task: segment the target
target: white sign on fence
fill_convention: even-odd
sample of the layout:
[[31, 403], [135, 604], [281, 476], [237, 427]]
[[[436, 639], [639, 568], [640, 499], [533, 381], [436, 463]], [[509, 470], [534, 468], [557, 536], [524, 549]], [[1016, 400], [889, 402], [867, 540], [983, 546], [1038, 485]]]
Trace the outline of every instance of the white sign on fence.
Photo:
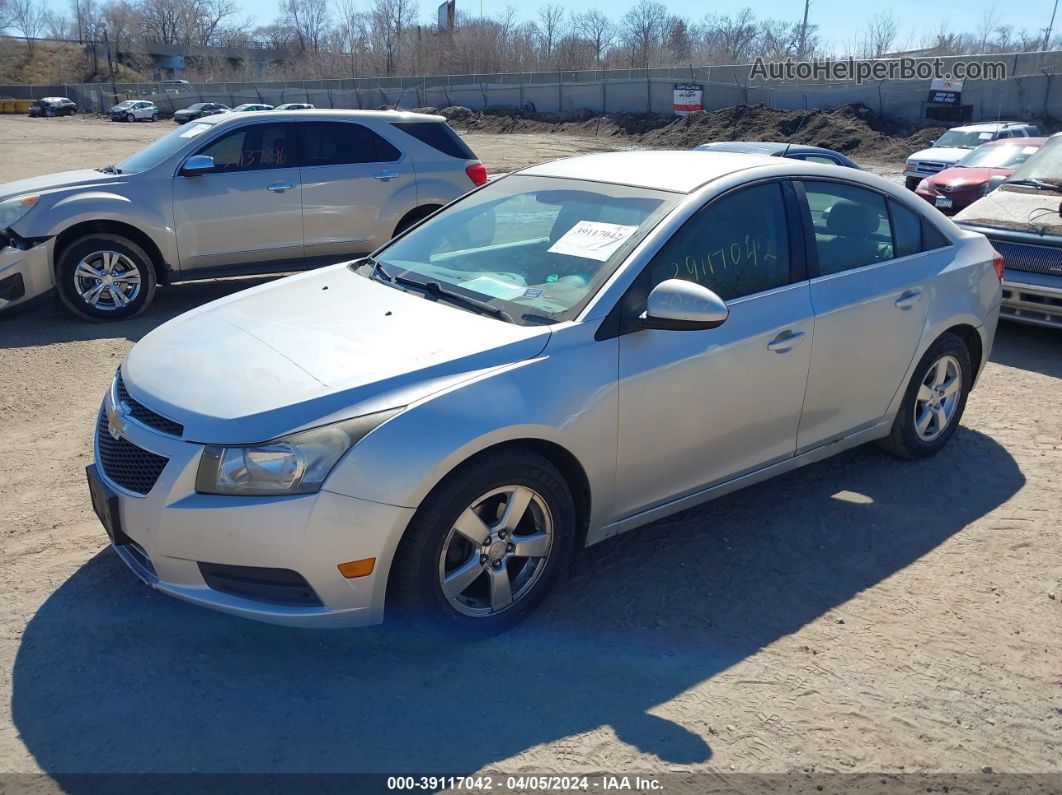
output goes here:
[[674, 111], [676, 115], [682, 116], [696, 112], [703, 111], [703, 85], [692, 83], [674, 84]]

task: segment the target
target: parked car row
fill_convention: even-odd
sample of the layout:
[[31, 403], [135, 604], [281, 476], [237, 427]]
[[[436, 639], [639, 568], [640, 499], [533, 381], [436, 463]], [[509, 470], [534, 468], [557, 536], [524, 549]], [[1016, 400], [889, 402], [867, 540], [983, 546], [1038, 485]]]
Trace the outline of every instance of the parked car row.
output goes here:
[[210, 102], [196, 103], [182, 110], [175, 112], [173, 119], [176, 123], [182, 124], [192, 120], [219, 113], [236, 112], [250, 112], [273, 111], [314, 110], [315, 106], [308, 103], [288, 103], [275, 107], [267, 104], [257, 103], [247, 103], [231, 108], [221, 103]]

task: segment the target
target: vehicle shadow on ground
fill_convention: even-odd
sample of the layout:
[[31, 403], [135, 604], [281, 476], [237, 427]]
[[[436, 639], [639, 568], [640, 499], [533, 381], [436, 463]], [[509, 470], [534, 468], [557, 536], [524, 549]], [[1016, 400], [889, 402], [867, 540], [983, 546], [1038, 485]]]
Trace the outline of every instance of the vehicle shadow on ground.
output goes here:
[[[576, 564], [574, 574], [529, 622], [503, 636], [472, 645], [436, 646], [413, 653], [399, 630], [299, 631], [257, 624], [186, 605], [144, 588], [108, 549], [88, 561], [39, 608], [22, 637], [13, 671], [13, 716], [19, 735], [40, 766], [69, 791], [88, 791], [92, 783], [64, 772], [471, 772], [550, 742], [607, 726], [624, 742], [671, 765], [702, 763], [713, 756], [709, 738], [649, 712], [798, 629], [920, 558], [1019, 491], [1025, 480], [1014, 459], [991, 438], [963, 427], [937, 459], [912, 463], [889, 458], [872, 447], [852, 452], [591, 548]], [[568, 752], [561, 742], [553, 758], [562, 769]], [[698, 710], [711, 710], [702, 686]]]
[[990, 361], [1000, 364], [1046, 375], [1056, 378], [1062, 378], [1062, 326], [1057, 329], [1001, 321], [998, 327]]
[[43, 296], [30, 307], [13, 309], [0, 315], [0, 349], [45, 345], [65, 342], [123, 338], [135, 342], [159, 325], [185, 312], [219, 298], [274, 280], [278, 276], [263, 276], [180, 283], [159, 290], [155, 299], [144, 313], [130, 320], [114, 322], [92, 322], [74, 316], [65, 309], [54, 295]]

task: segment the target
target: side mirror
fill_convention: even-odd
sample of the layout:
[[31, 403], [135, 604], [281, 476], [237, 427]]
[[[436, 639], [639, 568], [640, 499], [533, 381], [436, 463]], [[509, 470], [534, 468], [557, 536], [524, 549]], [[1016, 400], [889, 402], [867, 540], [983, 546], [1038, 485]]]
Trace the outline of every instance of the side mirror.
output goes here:
[[185, 163], [181, 171], [182, 175], [187, 176], [194, 176], [213, 171], [215, 167], [215, 163], [212, 157], [204, 155], [192, 155]]
[[982, 193], [986, 195], [1001, 186], [1006, 179], [1006, 176], [1002, 175], [995, 175], [990, 177]]
[[729, 311], [724, 301], [713, 291], [702, 285], [679, 279], [668, 279], [659, 284], [649, 293], [646, 310], [639, 318], [642, 328], [669, 330], [700, 330], [718, 327], [727, 319]]

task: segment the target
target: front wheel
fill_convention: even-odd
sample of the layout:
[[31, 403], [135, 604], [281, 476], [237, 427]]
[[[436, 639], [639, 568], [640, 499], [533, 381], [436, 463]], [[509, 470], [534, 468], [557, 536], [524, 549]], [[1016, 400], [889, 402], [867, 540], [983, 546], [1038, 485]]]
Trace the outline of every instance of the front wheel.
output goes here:
[[125, 121], [128, 123], [131, 123], [135, 121], [135, 116], [131, 113], [127, 113], [125, 117]]
[[121, 320], [131, 318], [143, 311], [152, 300], [156, 287], [155, 271], [151, 260], [141, 247], [129, 239], [118, 235], [101, 233], [87, 235], [77, 239], [63, 249], [58, 258], [57, 278], [59, 295], [65, 306], [75, 314], [87, 319], [97, 321]]
[[921, 180], [917, 177], [905, 177], [905, 186], [909, 191], [914, 191]]
[[887, 451], [902, 458], [913, 459], [924, 458], [934, 455], [942, 449], [959, 424], [973, 380], [972, 364], [966, 344], [957, 335], [946, 333], [933, 343], [919, 362], [908, 386], [889, 435], [880, 443]]
[[531, 450], [515, 448], [485, 454], [454, 471], [423, 502], [408, 527], [393, 563], [388, 600], [394, 612], [424, 630], [468, 637], [491, 635], [509, 628], [533, 612], [568, 568], [575, 534], [575, 510], [571, 492], [563, 476], [548, 460]]

